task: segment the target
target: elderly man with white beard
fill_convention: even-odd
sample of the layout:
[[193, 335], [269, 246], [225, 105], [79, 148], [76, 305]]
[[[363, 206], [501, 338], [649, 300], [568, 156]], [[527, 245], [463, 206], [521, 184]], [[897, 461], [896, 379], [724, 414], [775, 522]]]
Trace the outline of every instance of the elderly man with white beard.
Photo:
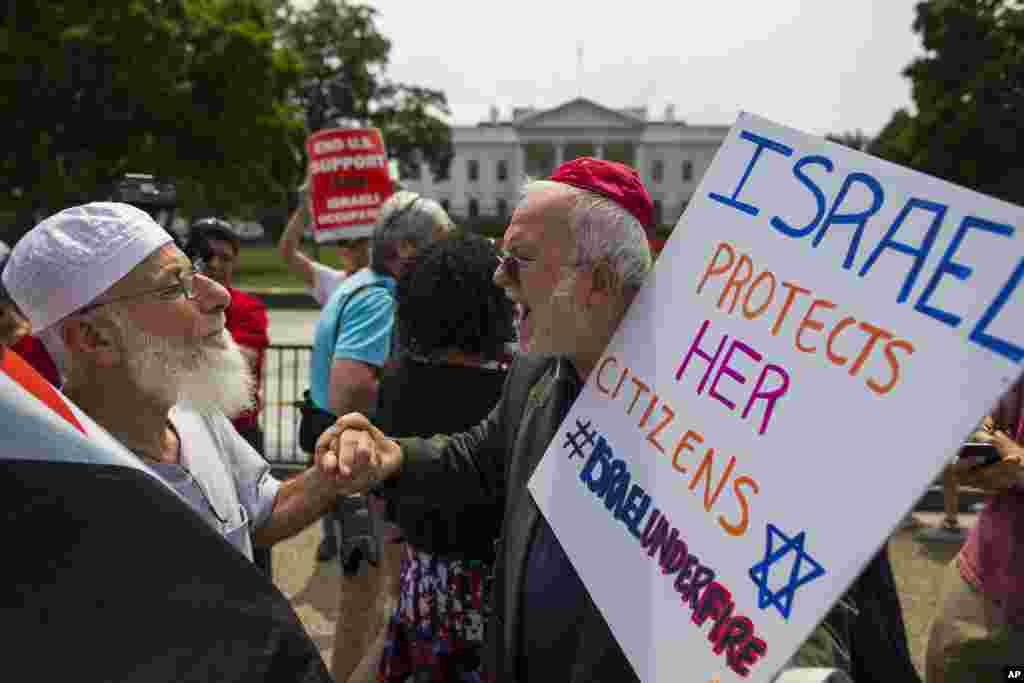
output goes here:
[[250, 406], [253, 377], [247, 361], [224, 327], [229, 294], [222, 286], [193, 270], [192, 265], [164, 230], [142, 210], [120, 203], [94, 203], [67, 209], [41, 222], [18, 242], [3, 273], [3, 284], [62, 366], [65, 394], [101, 427], [117, 439], [177, 491], [202, 518], [251, 561], [255, 545], [269, 545], [294, 535], [319, 518], [343, 489], [313, 469], [282, 483], [271, 476], [269, 465], [236, 433], [228, 419]]

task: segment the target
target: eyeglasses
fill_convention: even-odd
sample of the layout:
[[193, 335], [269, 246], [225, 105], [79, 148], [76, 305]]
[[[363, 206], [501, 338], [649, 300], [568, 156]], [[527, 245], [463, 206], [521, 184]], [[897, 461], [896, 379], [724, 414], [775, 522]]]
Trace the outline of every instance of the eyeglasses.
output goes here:
[[499, 252], [497, 256], [499, 264], [499, 268], [504, 270], [510, 279], [515, 282], [519, 282], [522, 269], [530, 264], [534, 263], [538, 259], [518, 256], [508, 252]]
[[184, 295], [187, 301], [195, 298], [194, 286], [195, 276], [201, 274], [200, 270], [195, 268], [180, 272], [176, 275], [178, 281], [176, 284], [122, 296], [89, 305], [79, 310], [78, 315], [99, 307], [116, 302], [131, 299], [152, 295], [163, 301], [173, 301]]

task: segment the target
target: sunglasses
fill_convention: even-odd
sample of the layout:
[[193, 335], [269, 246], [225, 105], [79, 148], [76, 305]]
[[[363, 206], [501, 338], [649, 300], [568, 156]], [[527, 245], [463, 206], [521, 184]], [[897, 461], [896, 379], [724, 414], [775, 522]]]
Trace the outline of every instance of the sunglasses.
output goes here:
[[522, 269], [535, 262], [537, 258], [527, 258], [515, 255], [508, 252], [498, 252], [497, 257], [499, 264], [499, 269], [503, 269], [508, 277], [514, 282], [519, 282]]

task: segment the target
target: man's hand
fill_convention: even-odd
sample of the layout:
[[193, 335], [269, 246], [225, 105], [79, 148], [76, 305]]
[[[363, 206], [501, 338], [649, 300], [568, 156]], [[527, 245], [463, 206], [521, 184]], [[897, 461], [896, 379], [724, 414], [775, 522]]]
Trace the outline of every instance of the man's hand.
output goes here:
[[364, 493], [378, 483], [397, 473], [401, 464], [401, 450], [397, 442], [389, 439], [369, 422], [366, 417], [358, 413], [349, 413], [342, 417], [322, 434], [318, 440], [314, 453], [316, 465], [321, 475], [327, 480], [336, 482], [340, 490], [345, 493]]
[[975, 440], [988, 443], [996, 447], [1002, 458], [999, 462], [979, 467], [973, 467], [964, 462], [958, 462], [952, 465], [960, 485], [978, 488], [993, 494], [1003, 493], [1016, 486], [1024, 486], [1024, 449], [1002, 431], [978, 431], [971, 437]]

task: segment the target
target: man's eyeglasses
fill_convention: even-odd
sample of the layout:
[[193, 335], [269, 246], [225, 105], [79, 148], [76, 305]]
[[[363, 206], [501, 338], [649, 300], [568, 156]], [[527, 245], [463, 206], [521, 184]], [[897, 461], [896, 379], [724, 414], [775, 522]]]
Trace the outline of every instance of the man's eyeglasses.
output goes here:
[[522, 269], [537, 260], [536, 258], [527, 258], [507, 252], [499, 252], [497, 256], [499, 264], [499, 268], [503, 269], [510, 279], [515, 282], [519, 282]]
[[173, 301], [184, 295], [187, 300], [195, 299], [194, 284], [195, 276], [202, 273], [194, 268], [187, 271], [182, 271], [177, 274], [177, 283], [173, 285], [166, 285], [158, 288], [121, 296], [92, 304], [81, 309], [77, 312], [80, 314], [108, 304], [120, 301], [153, 295], [164, 301]]

